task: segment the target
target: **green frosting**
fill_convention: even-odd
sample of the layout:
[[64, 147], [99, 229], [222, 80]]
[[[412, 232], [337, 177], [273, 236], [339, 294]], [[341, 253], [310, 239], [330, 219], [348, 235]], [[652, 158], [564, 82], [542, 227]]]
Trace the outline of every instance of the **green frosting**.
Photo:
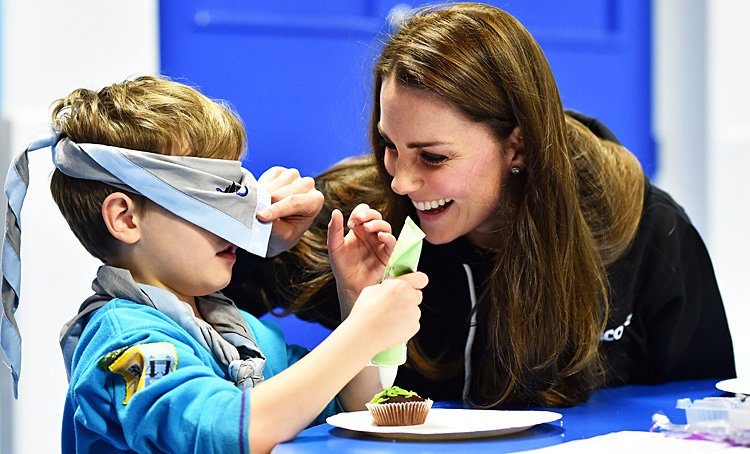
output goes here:
[[406, 398], [419, 395], [416, 392], [404, 390], [396, 386], [393, 386], [374, 396], [369, 403], [374, 404], [382, 403], [388, 401], [391, 397], [402, 396], [406, 397]]

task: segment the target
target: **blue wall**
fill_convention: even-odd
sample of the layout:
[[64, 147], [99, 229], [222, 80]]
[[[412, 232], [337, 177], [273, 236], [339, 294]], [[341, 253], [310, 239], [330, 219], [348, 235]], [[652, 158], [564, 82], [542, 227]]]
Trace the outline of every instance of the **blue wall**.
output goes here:
[[[275, 1], [218, 0], [206, 3], [199, 0], [161, 0], [161, 65], [163, 73], [199, 85], [207, 95], [228, 100], [235, 106], [246, 123], [249, 139], [249, 154], [246, 165], [256, 174], [275, 164], [296, 167], [306, 174], [315, 175], [345, 156], [366, 152], [367, 117], [369, 113], [370, 67], [378, 48], [378, 34], [385, 29], [387, 14], [396, 2], [379, 0]], [[651, 132], [651, 0], [579, 0], [570, 3], [557, 0], [507, 0], [487, 2], [510, 11], [532, 32], [545, 52], [559, 84], [564, 106], [601, 119], [638, 156], [649, 174], [656, 170]], [[422, 2], [402, 2], [416, 7]]]

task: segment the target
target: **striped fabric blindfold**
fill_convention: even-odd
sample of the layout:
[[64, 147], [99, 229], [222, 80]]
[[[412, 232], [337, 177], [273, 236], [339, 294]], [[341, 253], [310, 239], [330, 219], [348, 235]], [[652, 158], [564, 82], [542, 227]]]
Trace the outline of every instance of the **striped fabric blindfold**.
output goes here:
[[252, 174], [241, 166], [240, 161], [181, 156], [170, 156], [97, 144], [78, 144], [67, 138], [62, 138], [51, 129], [36, 138], [26, 150], [16, 156], [8, 172], [4, 188], [9, 202], [6, 217], [5, 239], [2, 250], [2, 317], [0, 325], [0, 343], [10, 363], [16, 398], [21, 362], [21, 339], [14, 315], [19, 305], [21, 273], [20, 252], [21, 225], [20, 214], [29, 183], [28, 152], [50, 148], [55, 166], [67, 176], [103, 182], [119, 189], [142, 195], [176, 215], [256, 255], [266, 256], [271, 227], [271, 223], [261, 223], [257, 218], [257, 213], [270, 205], [270, 195], [258, 185]]

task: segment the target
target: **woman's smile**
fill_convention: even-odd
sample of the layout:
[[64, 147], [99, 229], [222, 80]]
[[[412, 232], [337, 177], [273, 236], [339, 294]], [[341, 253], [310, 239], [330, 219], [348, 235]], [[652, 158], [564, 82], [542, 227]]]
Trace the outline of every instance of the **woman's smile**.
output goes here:
[[434, 214], [442, 212], [446, 210], [452, 203], [452, 199], [448, 198], [440, 198], [442, 199], [423, 202], [419, 202], [412, 200], [413, 205], [418, 211], [423, 212], [430, 214]]

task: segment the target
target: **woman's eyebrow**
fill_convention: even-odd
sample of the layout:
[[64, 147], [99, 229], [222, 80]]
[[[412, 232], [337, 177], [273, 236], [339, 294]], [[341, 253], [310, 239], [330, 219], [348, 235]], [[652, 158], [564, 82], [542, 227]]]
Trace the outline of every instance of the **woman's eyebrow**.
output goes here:
[[[433, 146], [446, 145], [450, 144], [449, 142], [437, 141], [432, 141], [428, 142], [411, 142], [406, 144], [406, 147], [410, 149], [417, 149], [433, 147]], [[392, 142], [384, 132], [382, 131], [380, 123], [378, 123], [377, 128], [379, 133], [383, 139], [388, 142]]]
[[443, 145], [447, 145], [448, 143], [446, 142], [434, 141], [432, 142], [415, 142], [407, 143], [407, 148], [412, 149], [417, 149], [428, 148]]

